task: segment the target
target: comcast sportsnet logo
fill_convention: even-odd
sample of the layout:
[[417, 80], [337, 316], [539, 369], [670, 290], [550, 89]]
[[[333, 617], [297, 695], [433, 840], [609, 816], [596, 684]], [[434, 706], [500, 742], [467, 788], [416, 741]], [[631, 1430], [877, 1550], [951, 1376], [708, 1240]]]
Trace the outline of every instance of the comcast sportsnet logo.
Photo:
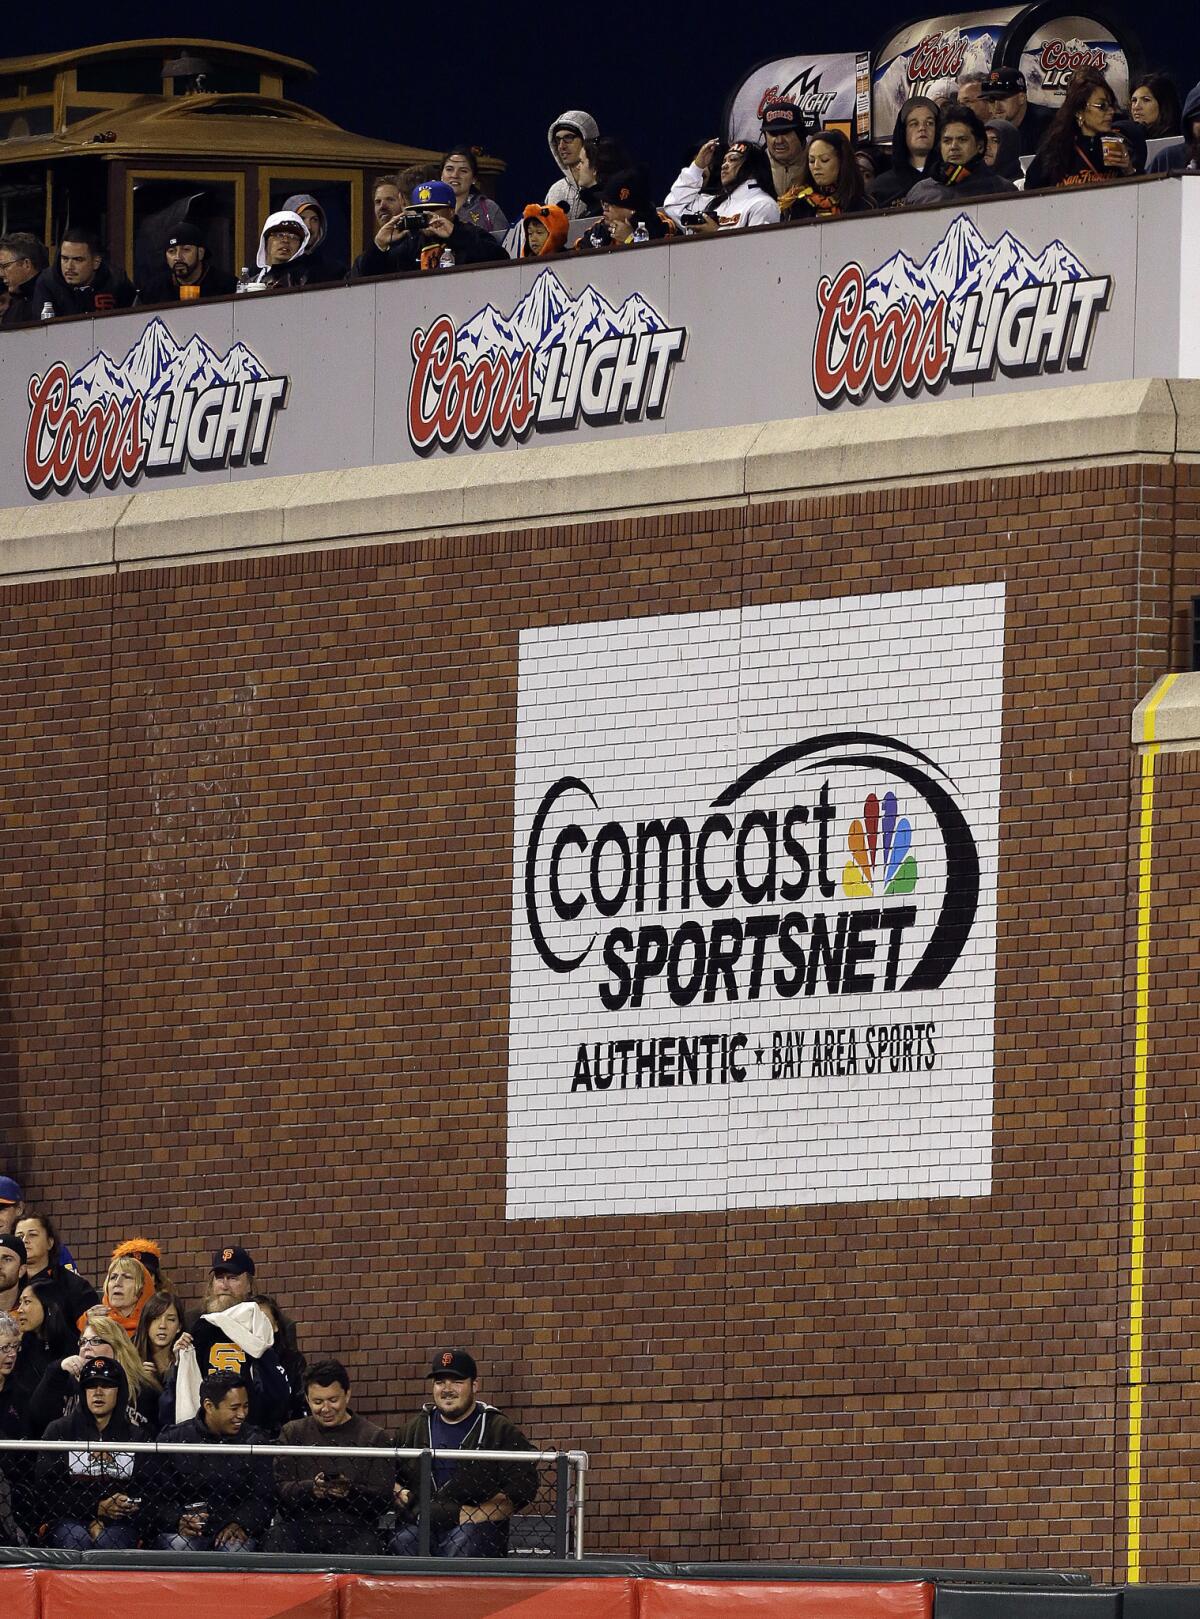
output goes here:
[[195, 334], [183, 345], [176, 342], [161, 319], [154, 318], [119, 362], [102, 350], [74, 373], [58, 361], [28, 382], [29, 420], [25, 439], [24, 470], [27, 487], [34, 496], [137, 483], [142, 477], [259, 464], [266, 461], [276, 414], [286, 405], [288, 377], [272, 375], [257, 355], [239, 341], [222, 356]]
[[685, 353], [686, 330], [669, 328], [655, 308], [636, 292], [615, 308], [589, 285], [573, 299], [549, 268], [507, 316], [489, 304], [459, 327], [445, 314], [413, 333], [411, 345], [414, 366], [409, 390], [408, 433], [413, 448], [420, 454], [527, 437], [534, 432], [569, 430], [584, 422], [594, 427], [663, 416], [673, 368]]
[[1109, 308], [1113, 283], [1109, 276], [1096, 276], [1058, 239], [1035, 254], [1007, 230], [991, 245], [966, 215], [959, 215], [920, 264], [901, 251], [869, 275], [854, 261], [820, 280], [817, 290], [818, 320], [811, 369], [819, 404], [830, 409], [845, 401], [860, 403], [872, 394], [884, 400], [901, 390], [910, 397], [939, 391], [947, 385], [990, 381], [999, 373], [1013, 377], [1086, 369], [1099, 317]]
[[900, 813], [896, 793], [887, 791], [881, 804], [878, 794], [870, 793], [866, 798], [861, 817], [851, 820], [848, 837], [849, 859], [843, 868], [842, 892], [849, 898], [887, 897], [911, 894], [917, 887], [918, 865], [912, 850], [912, 822]]

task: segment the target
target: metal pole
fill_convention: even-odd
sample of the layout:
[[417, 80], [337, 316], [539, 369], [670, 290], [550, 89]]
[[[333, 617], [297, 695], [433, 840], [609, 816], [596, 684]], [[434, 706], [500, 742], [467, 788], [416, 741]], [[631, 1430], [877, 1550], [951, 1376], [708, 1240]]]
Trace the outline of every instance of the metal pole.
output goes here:
[[572, 1460], [575, 1467], [575, 1533], [574, 1558], [582, 1561], [584, 1554], [584, 1510], [585, 1482], [588, 1460], [586, 1453], [572, 1453]]
[[555, 1465], [556, 1490], [555, 1499], [555, 1516], [554, 1555], [561, 1560], [568, 1557], [569, 1520], [570, 1460], [566, 1454], [560, 1454]]
[[432, 1466], [433, 1454], [431, 1450], [426, 1450], [421, 1453], [419, 1479], [419, 1530], [418, 1555], [428, 1558], [431, 1554], [431, 1537], [430, 1510], [432, 1490]]

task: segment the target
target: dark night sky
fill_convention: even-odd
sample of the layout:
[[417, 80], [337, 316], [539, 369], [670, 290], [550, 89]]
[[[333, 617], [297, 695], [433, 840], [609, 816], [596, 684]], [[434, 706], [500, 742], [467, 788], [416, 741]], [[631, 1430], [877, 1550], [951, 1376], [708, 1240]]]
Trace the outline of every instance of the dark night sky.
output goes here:
[[[464, 140], [503, 156], [510, 166], [498, 193], [509, 212], [542, 194], [554, 177], [544, 136], [548, 122], [568, 105], [593, 112], [604, 132], [623, 136], [665, 189], [686, 149], [716, 131], [725, 96], [742, 70], [765, 56], [873, 48], [885, 31], [915, 15], [908, 2], [808, 6], [746, 2], [718, 8], [648, 3], [494, 5], [462, 4], [427, 9], [424, 19], [387, 7], [323, 5], [319, 7], [254, 6], [211, 0], [197, 12], [131, 0], [117, 9], [65, 5], [8, 7], [0, 47], [5, 56], [50, 51], [119, 38], [154, 37], [174, 31], [275, 49], [313, 63], [321, 77], [300, 98], [356, 132], [438, 148]], [[1134, 23], [1150, 66], [1172, 70], [1184, 90], [1200, 77], [1200, 7], [1177, 0], [1123, 0], [1112, 13]]]

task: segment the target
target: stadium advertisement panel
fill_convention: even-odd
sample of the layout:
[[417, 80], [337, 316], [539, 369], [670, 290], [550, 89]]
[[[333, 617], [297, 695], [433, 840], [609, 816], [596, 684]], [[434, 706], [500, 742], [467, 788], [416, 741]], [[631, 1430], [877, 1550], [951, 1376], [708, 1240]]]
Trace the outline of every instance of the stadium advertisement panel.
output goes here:
[[622, 1214], [987, 1193], [990, 1189], [997, 837], [1004, 605], [1002, 584], [530, 629], [521, 633], [517, 733], [506, 1209], [510, 1218]]
[[[1178, 277], [1182, 224], [1200, 211], [1197, 187], [1168, 181], [1081, 197], [1068, 194], [848, 219], [812, 228], [778, 229], [604, 255], [569, 255], [553, 261], [47, 325], [9, 333], [0, 351], [0, 505], [371, 465], [532, 445], [787, 419], [835, 411], [1084, 381], [1177, 375], [1193, 346], [1181, 342], [1179, 300], [1163, 302]], [[1136, 298], [1142, 257], [1164, 295], [1154, 301]]]

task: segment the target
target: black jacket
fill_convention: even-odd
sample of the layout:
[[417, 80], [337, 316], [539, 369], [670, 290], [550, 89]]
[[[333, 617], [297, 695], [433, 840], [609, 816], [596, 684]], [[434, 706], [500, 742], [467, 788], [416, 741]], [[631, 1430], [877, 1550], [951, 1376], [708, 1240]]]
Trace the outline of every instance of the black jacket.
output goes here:
[[[536, 1465], [497, 1462], [460, 1464], [442, 1487], [432, 1489], [430, 1523], [433, 1533], [443, 1533], [457, 1526], [461, 1506], [482, 1504], [502, 1491], [519, 1511], [537, 1495], [538, 1479]], [[517, 1451], [534, 1449], [518, 1427], [495, 1408], [478, 1401], [476, 1409], [482, 1419], [471, 1426], [463, 1441], [462, 1450]], [[432, 1449], [431, 1418], [435, 1408], [427, 1403], [398, 1436], [395, 1444], [402, 1449]], [[397, 1463], [397, 1481], [414, 1493], [408, 1512], [409, 1521], [416, 1518], [421, 1464], [415, 1459], [400, 1459]]]
[[20, 287], [15, 295], [10, 294], [8, 304], [0, 318], [0, 328], [16, 327], [34, 322], [39, 318], [40, 306], [34, 306], [34, 293], [38, 277], [36, 273]]
[[103, 262], [90, 285], [84, 288], [70, 285], [63, 279], [60, 264], [56, 261], [39, 274], [34, 288], [33, 301], [35, 315], [39, 316], [45, 303], [50, 303], [56, 316], [69, 316], [87, 314], [131, 307], [136, 297], [136, 290], [123, 272]]
[[[47, 1440], [80, 1439], [80, 1450], [39, 1452], [35, 1471], [37, 1496], [43, 1517], [51, 1523], [67, 1520], [88, 1523], [96, 1517], [100, 1501], [116, 1493], [142, 1497], [150, 1493], [146, 1453], [119, 1452], [120, 1440], [140, 1440], [145, 1436], [129, 1422], [126, 1411], [127, 1389], [122, 1373], [117, 1406], [103, 1434], [85, 1405], [49, 1424], [43, 1436]], [[122, 1518], [121, 1522], [138, 1528], [146, 1509], [136, 1518]], [[89, 1454], [82, 1446], [87, 1440], [99, 1448]]]
[[[221, 1455], [205, 1452], [194, 1455], [169, 1454], [159, 1459], [160, 1470], [157, 1493], [159, 1522], [164, 1533], [176, 1533], [186, 1506], [205, 1501], [209, 1511], [207, 1534], [212, 1535], [235, 1522], [252, 1537], [260, 1540], [271, 1519], [274, 1490], [270, 1458], [265, 1455]], [[236, 1439], [224, 1439], [210, 1432], [201, 1413], [188, 1421], [163, 1430], [158, 1439], [163, 1443], [249, 1445], [269, 1445], [268, 1436], [247, 1422]]]
[[[100, 1295], [94, 1287], [76, 1272], [61, 1266], [50, 1266], [29, 1279], [37, 1285], [39, 1293], [46, 1294], [58, 1304], [65, 1321], [74, 1328], [87, 1310], [100, 1303]], [[38, 318], [35, 310], [33, 318]]]
[[868, 196], [874, 207], [887, 208], [901, 200], [921, 179], [934, 173], [937, 145], [936, 141], [923, 170], [916, 169], [910, 161], [906, 140], [905, 120], [916, 107], [926, 107], [932, 111], [936, 121], [940, 120], [937, 106], [929, 97], [915, 96], [905, 101], [898, 113], [894, 128], [891, 150], [892, 167], [872, 180], [868, 186]]
[[348, 269], [327, 248], [323, 240], [313, 251], [302, 254], [291, 263], [293, 269], [304, 274], [306, 286], [326, 285], [344, 282]]
[[[1104, 165], [1102, 135], [1087, 137], [1076, 133], [1065, 167], [1055, 160], [1045, 146], [1041, 148], [1026, 173], [1026, 191], [1063, 186], [1076, 186], [1108, 182], [1123, 177], [1121, 171], [1108, 168]], [[1147, 146], [1145, 139], [1131, 121], [1114, 121], [1113, 134], [1121, 136], [1126, 142], [1135, 174], [1145, 171]]]
[[984, 155], [980, 154], [967, 165], [953, 165], [939, 159], [929, 176], [913, 187], [903, 199], [906, 206], [963, 200], [976, 197], [1006, 194], [1017, 194], [1015, 185], [987, 166]]
[[[138, 303], [143, 304], [182, 302], [179, 285], [169, 269], [164, 267], [147, 278], [138, 292]], [[206, 260], [205, 267], [198, 284], [200, 299], [228, 296], [236, 292], [237, 280], [233, 274]]]
[[[247, 1379], [250, 1402], [250, 1423], [273, 1438], [291, 1414], [294, 1398], [293, 1390], [277, 1349], [270, 1347], [257, 1359], [251, 1358], [227, 1337], [220, 1327], [200, 1314], [190, 1327], [201, 1380], [218, 1370], [234, 1370]], [[175, 1421], [175, 1396], [178, 1367], [172, 1367], [157, 1406], [158, 1421], [164, 1426]]]
[[1025, 112], [1020, 124], [1016, 126], [1019, 143], [1019, 152], [1021, 156], [1028, 156], [1037, 152], [1055, 115], [1052, 109], [1033, 102], [1027, 102]]
[[[407, 230], [382, 253], [374, 244], [356, 260], [350, 274], [350, 279], [419, 270], [422, 249], [433, 244], [433, 239]], [[445, 245], [453, 251], [456, 265], [495, 261], [508, 263], [508, 258], [501, 244], [489, 233], [456, 218], [453, 231]]]

